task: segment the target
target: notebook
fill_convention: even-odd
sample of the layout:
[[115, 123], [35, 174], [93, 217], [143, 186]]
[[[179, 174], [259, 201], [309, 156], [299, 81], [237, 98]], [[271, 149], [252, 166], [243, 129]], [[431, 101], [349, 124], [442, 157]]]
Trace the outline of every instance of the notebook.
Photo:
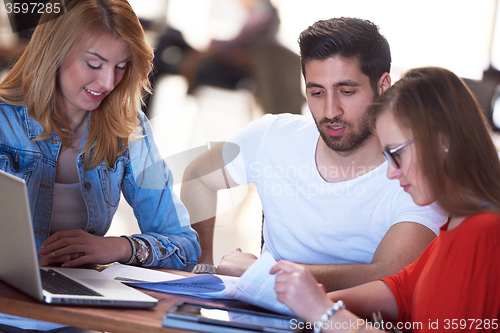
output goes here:
[[[0, 280], [5, 282], [40, 301], [51, 304], [65, 304], [122, 307], [154, 307], [157, 303], [156, 299], [138, 290], [123, 284], [92, 269], [49, 267], [39, 267], [36, 251], [31, 217], [26, 185], [24, 180], [0, 170]], [[53, 289], [69, 284], [72, 290], [61, 292]], [[68, 278], [75, 282], [61, 281], [61, 275], [64, 280]], [[44, 279], [58, 279], [52, 283]], [[80, 287], [74, 287], [74, 282]]]

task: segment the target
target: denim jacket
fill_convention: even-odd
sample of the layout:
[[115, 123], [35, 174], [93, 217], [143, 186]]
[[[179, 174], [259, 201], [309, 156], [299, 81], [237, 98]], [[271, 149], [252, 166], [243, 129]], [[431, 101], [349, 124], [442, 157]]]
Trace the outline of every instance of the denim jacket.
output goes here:
[[[76, 163], [80, 181], [81, 189], [88, 213], [88, 221], [85, 231], [95, 235], [104, 236], [108, 230], [119, 203], [122, 194], [132, 208], [142, 233], [133, 236], [140, 238], [149, 244], [152, 250], [153, 260], [149, 266], [155, 266], [191, 270], [197, 262], [201, 252], [196, 232], [190, 227], [188, 212], [180, 200], [172, 191], [172, 174], [161, 158], [153, 140], [150, 123], [142, 112], [138, 111], [140, 124], [131, 136], [126, 151], [118, 157], [111, 169], [102, 161], [95, 168], [85, 171], [83, 165], [83, 152], [79, 153]], [[25, 106], [15, 106], [0, 102], [0, 169], [21, 178], [26, 181], [37, 250], [49, 236], [53, 191], [56, 172], [56, 164], [61, 144], [59, 137], [52, 132], [48, 140], [33, 141], [43, 130], [40, 124], [29, 117]], [[88, 122], [81, 144], [82, 147], [86, 139], [89, 126]]]

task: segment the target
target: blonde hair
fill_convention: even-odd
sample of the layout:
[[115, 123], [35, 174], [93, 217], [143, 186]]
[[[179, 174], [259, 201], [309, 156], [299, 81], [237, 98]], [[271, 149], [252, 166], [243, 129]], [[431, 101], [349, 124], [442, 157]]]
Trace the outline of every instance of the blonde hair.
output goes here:
[[[402, 78], [375, 100], [373, 111], [374, 118], [390, 109], [399, 125], [412, 131], [419, 164], [439, 205], [453, 216], [465, 216], [487, 211], [500, 213], [500, 160], [485, 117], [472, 93], [463, 81], [452, 72], [443, 68], [433, 67], [410, 69]], [[445, 152], [441, 143], [444, 136], [450, 145]]]
[[141, 105], [144, 94], [151, 91], [148, 78], [154, 53], [146, 43], [143, 29], [134, 11], [126, 0], [75, 0], [67, 2], [67, 12], [55, 18], [53, 14], [44, 14], [40, 22], [47, 22], [37, 26], [30, 42], [22, 55], [0, 86], [0, 100], [10, 104], [27, 106], [29, 116], [38, 122], [45, 129], [35, 140], [47, 140], [53, 131], [60, 137], [63, 145], [69, 146], [73, 135], [60, 107], [61, 94], [57, 83], [58, 71], [67, 55], [81, 42], [92, 36], [103, 36], [111, 34], [125, 41], [131, 48], [131, 57], [121, 81], [109, 95], [104, 98], [97, 109], [92, 111], [87, 140], [83, 148], [85, 169], [91, 169], [103, 160], [109, 168], [113, 165], [118, 155], [123, 153], [127, 147], [129, 134], [138, 126], [137, 110]]

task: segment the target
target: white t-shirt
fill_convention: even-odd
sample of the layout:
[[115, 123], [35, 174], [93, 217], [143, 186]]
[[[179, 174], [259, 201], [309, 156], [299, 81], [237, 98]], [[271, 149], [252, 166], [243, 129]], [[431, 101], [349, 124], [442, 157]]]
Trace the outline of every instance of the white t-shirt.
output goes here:
[[277, 260], [283, 259], [303, 263], [328, 264], [346, 264], [371, 263], [374, 252], [382, 239], [391, 226], [399, 222], [410, 221], [425, 225], [437, 234], [440, 227], [447, 219], [435, 205], [420, 207], [413, 203], [410, 195], [403, 191], [398, 182], [387, 179], [387, 162], [367, 170], [357, 167], [340, 168], [333, 166], [325, 172], [361, 175], [347, 181], [328, 184], [319, 174], [315, 160], [315, 154], [319, 132], [312, 118], [298, 115], [283, 114], [279, 115], [267, 115], [249, 124], [239, 134], [227, 141], [235, 144], [222, 151], [227, 162], [235, 155], [234, 146], [240, 147], [240, 154], [226, 166], [234, 181], [240, 184], [255, 183], [263, 206], [265, 251], [270, 251]]

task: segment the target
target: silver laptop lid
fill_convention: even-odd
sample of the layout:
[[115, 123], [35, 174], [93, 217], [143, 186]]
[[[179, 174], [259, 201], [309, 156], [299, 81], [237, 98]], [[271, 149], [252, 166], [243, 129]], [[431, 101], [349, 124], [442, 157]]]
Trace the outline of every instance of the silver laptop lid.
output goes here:
[[39, 272], [38, 260], [36, 254], [35, 243], [31, 221], [28, 196], [24, 180], [0, 170], [0, 279], [20, 290], [41, 301], [44, 300]]

